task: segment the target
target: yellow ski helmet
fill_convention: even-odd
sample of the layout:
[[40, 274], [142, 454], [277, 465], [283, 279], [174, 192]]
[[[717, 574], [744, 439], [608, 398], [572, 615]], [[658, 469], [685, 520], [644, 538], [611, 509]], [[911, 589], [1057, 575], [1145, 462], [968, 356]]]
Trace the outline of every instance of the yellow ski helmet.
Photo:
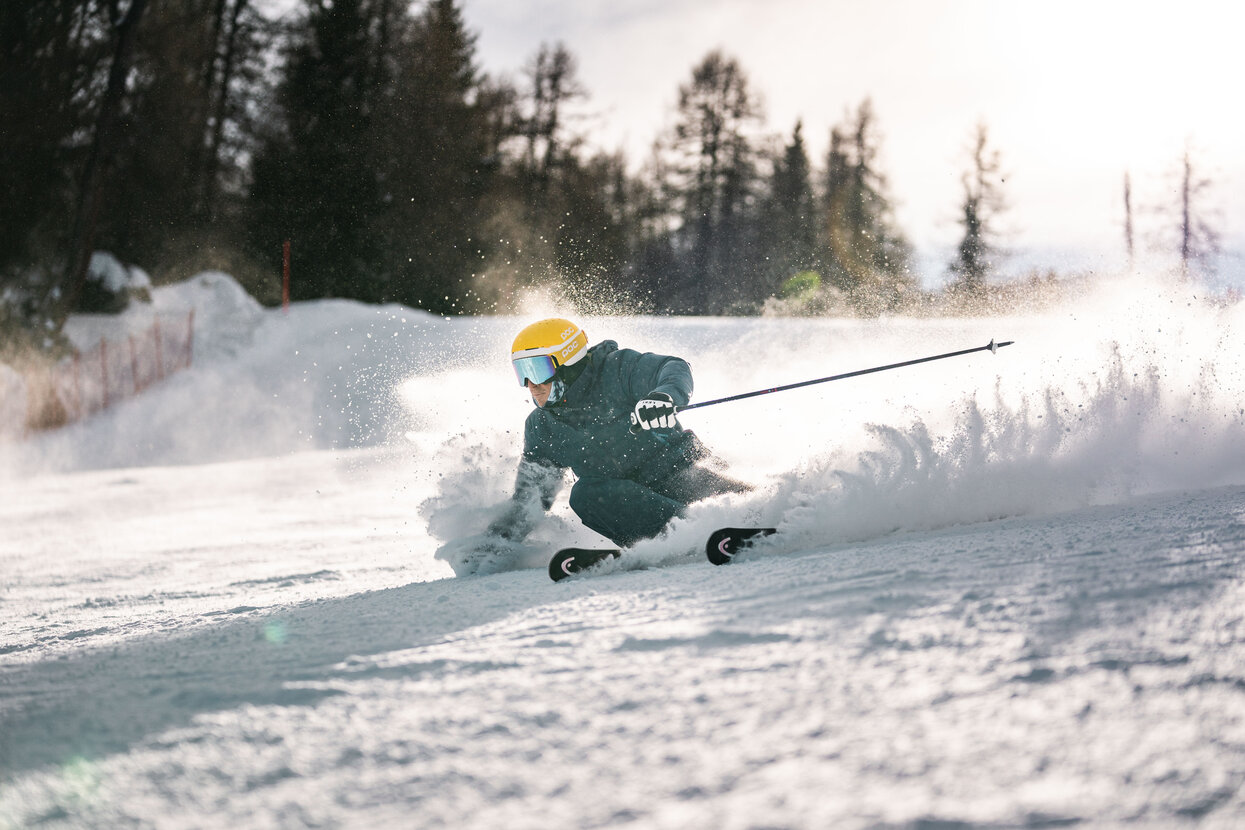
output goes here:
[[512, 363], [521, 386], [526, 386], [529, 381], [535, 384], [547, 383], [552, 379], [559, 367], [574, 364], [586, 355], [588, 347], [588, 337], [576, 323], [563, 318], [550, 318], [533, 323], [522, 329], [516, 337], [512, 346]]

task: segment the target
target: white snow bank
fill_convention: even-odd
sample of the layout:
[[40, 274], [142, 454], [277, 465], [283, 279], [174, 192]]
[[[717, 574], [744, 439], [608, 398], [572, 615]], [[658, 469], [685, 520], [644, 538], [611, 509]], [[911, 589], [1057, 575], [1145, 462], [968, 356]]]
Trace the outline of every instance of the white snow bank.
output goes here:
[[[150, 326], [153, 319], [194, 314], [193, 368], [87, 421], [12, 446], [0, 473], [22, 474], [102, 468], [201, 463], [336, 446], [374, 445], [393, 436], [380, 430], [392, 420], [394, 386], [422, 359], [418, 341], [425, 326], [437, 327], [440, 321], [425, 313], [398, 307], [374, 307], [346, 301], [295, 304], [288, 315], [261, 307], [229, 275], [209, 271], [182, 283], [155, 289], [151, 305], [135, 305], [119, 316], [76, 316], [66, 330], [80, 348], [92, 348], [102, 336], [118, 340]], [[387, 339], [384, 355], [376, 351], [382, 337]]]
[[219, 272], [205, 272], [183, 282], [154, 289], [150, 303], [131, 303], [123, 312], [113, 315], [108, 314], [72, 315], [66, 323], [63, 331], [77, 349], [88, 352], [105, 339], [118, 344], [131, 335], [147, 331], [157, 318], [183, 320], [193, 311], [195, 318], [195, 358], [198, 363], [209, 363], [229, 360], [250, 346], [265, 317], [265, 310], [229, 275]]
[[[696, 410], [682, 417], [758, 492], [701, 504], [673, 528], [674, 540], [641, 545], [635, 563], [695, 548], [707, 528], [744, 519], [783, 526], [786, 539], [858, 540], [897, 530], [916, 530], [1114, 502], [1144, 493], [1245, 483], [1245, 308], [1208, 301], [1194, 287], [1136, 278], [1106, 281], [1076, 309], [1027, 318], [847, 320], [580, 318], [591, 339], [684, 356], [693, 364], [699, 401], [1009, 339], [1017, 342], [1005, 349]], [[482, 531], [510, 491], [530, 401], [513, 380], [506, 359], [513, 334], [528, 318], [441, 318], [398, 306], [375, 307], [340, 300], [295, 304], [288, 315], [258, 307], [226, 274], [204, 274], [182, 285], [156, 289], [151, 308], [160, 313], [196, 309], [196, 366], [144, 395], [86, 423], [26, 441], [6, 466], [11, 473], [212, 462], [314, 449], [378, 446], [426, 492], [420, 519], [443, 542]], [[539, 551], [555, 542], [601, 544], [601, 538], [579, 526], [562, 497], [531, 537]], [[511, 567], [532, 564], [519, 550]], [[570, 311], [549, 307], [533, 316]]]
[[96, 251], [89, 260], [87, 279], [100, 283], [103, 288], [111, 293], [119, 293], [123, 291], [135, 291], [151, 289], [151, 279], [141, 268], [123, 265], [115, 256], [108, 252]]

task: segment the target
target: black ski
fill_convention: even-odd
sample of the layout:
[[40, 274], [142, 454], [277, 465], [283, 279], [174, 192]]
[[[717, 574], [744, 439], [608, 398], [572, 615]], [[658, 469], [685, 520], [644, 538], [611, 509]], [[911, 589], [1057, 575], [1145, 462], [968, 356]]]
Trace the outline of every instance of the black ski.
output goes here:
[[[706, 544], [706, 551], [709, 561], [716, 565], [727, 564], [734, 556], [759, 538], [771, 535], [777, 532], [776, 528], [752, 527], [748, 528], [720, 528], [710, 535]], [[601, 549], [567, 548], [555, 553], [549, 563], [549, 575], [556, 582], [589, 568], [611, 557], [617, 558], [623, 553], [618, 549]]]
[[555, 581], [559, 581], [588, 568], [610, 557], [617, 557], [621, 555], [621, 551], [617, 549], [596, 549], [568, 548], [557, 551], [551, 559], [549, 565], [549, 575]]
[[755, 539], [771, 535], [778, 531], [774, 528], [754, 527], [752, 528], [722, 528], [713, 532], [706, 543], [706, 553], [709, 561], [715, 565], [721, 565], [729, 563], [737, 553], [752, 543]]

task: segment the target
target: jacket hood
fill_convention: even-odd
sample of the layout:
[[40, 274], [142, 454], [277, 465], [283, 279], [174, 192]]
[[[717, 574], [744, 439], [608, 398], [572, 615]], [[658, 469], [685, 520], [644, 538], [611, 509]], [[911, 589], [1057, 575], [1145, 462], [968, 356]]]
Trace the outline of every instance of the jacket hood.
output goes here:
[[613, 340], [605, 340], [589, 348], [588, 356], [599, 356], [603, 357], [618, 350], [619, 348], [618, 343]]
[[[565, 392], [565, 388], [574, 385], [581, 375], [591, 366], [599, 366], [602, 359], [619, 349], [617, 342], [612, 340], [605, 340], [589, 348], [584, 359], [561, 369], [559, 374], [565, 386], [562, 391]], [[561, 396], [557, 399], [561, 401]]]

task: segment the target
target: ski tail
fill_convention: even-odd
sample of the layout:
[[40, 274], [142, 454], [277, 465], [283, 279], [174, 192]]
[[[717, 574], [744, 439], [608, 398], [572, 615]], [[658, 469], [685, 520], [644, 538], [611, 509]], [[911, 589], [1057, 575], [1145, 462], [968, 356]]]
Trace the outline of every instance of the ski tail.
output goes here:
[[618, 558], [622, 552], [617, 549], [599, 549], [567, 548], [558, 551], [551, 559], [549, 565], [549, 576], [555, 581], [559, 581], [584, 570], [610, 557]]
[[706, 546], [706, 553], [709, 561], [715, 565], [721, 565], [729, 563], [740, 551], [757, 539], [777, 533], [777, 528], [756, 527], [752, 528], [722, 528], [713, 532], [709, 537]]

